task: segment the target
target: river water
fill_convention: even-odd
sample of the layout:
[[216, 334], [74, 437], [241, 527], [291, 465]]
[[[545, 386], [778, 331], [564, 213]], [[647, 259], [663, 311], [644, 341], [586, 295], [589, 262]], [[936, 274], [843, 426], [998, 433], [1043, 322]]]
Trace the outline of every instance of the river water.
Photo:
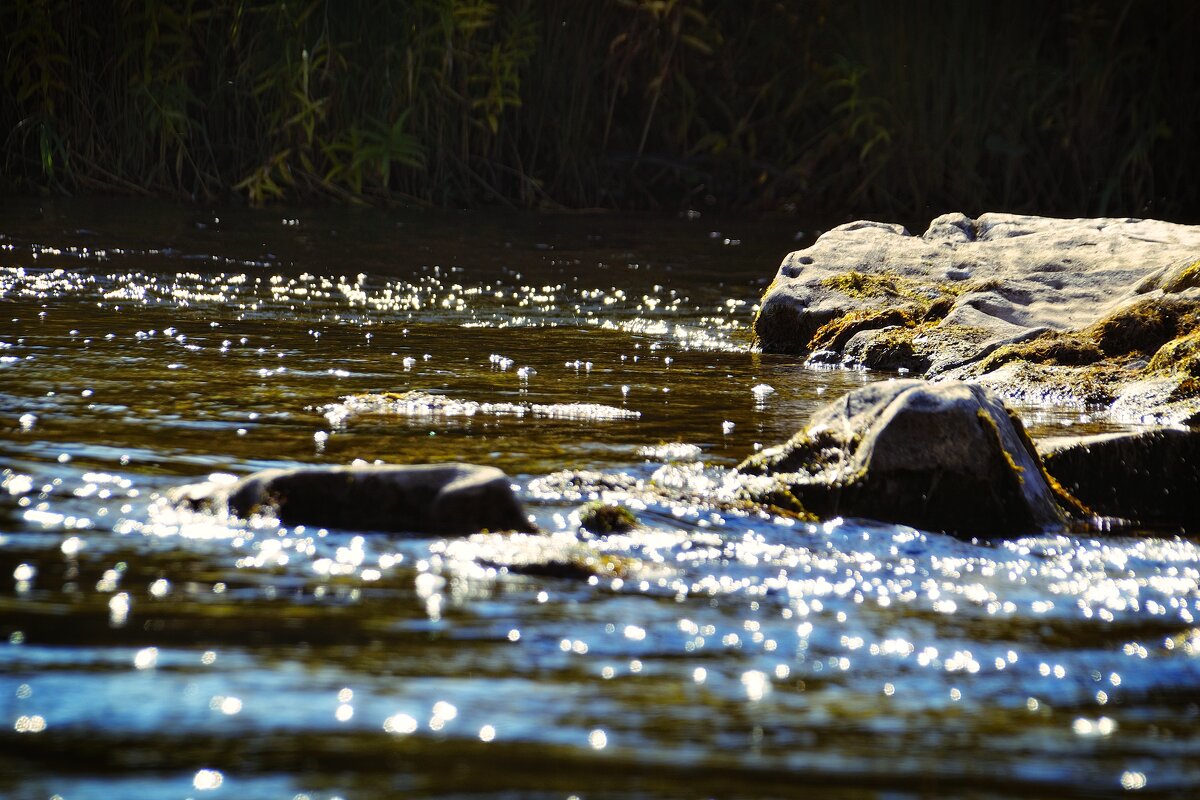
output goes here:
[[[786, 439], [821, 404], [882, 374], [804, 370], [791, 358], [754, 353], [748, 333], [755, 303], [781, 257], [817, 232], [789, 217], [741, 220], [315, 210], [215, 211], [140, 202], [3, 202], [0, 224], [0, 796], [11, 798], [734, 797], [1195, 796], [1200, 770], [1200, 546], [1172, 532], [1058, 535], [974, 542], [856, 519], [804, 524], [719, 503], [726, 471], [754, 449]], [[241, 522], [173, 509], [163, 492], [214, 474], [357, 459], [395, 463], [458, 461], [496, 465], [510, 474], [542, 534], [461, 539], [282, 527], [269, 518]], [[575, 509], [594, 496], [623, 502], [639, 515], [637, 530], [602, 537], [580, 530]], [[1088, 408], [1022, 408], [1035, 436], [1112, 427]], [[415, 391], [404, 404], [383, 395]]]

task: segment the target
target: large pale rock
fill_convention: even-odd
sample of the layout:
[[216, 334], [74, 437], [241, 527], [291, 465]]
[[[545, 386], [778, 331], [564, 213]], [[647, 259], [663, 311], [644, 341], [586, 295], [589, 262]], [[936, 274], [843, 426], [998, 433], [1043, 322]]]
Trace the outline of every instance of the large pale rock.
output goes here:
[[[870, 222], [849, 223], [825, 233], [810, 248], [787, 255], [763, 298], [754, 328], [763, 351], [803, 355], [815, 362], [907, 371], [935, 379], [975, 379], [1012, 398], [1111, 404], [1127, 419], [1176, 422], [1192, 418], [1200, 408], [1194, 385], [1180, 388], [1200, 367], [1177, 368], [1171, 359], [1154, 358], [1161, 348], [1179, 343], [1200, 321], [1200, 227], [1133, 219], [1054, 219], [989, 213], [974, 219], [951, 213], [934, 220], [922, 236], [912, 236], [901, 226]], [[998, 372], [1013, 361], [1030, 368]]]
[[966, 535], [999, 536], [1032, 532], [1064, 524], [1067, 519], [1043, 473], [1040, 462], [1020, 422], [995, 396], [977, 385], [954, 382], [933, 384], [915, 379], [872, 384], [852, 392], [819, 410], [802, 431], [784, 444], [761, 451], [738, 466], [740, 473], [775, 474], [804, 508], [821, 516], [859, 516]]
[[463, 535], [485, 530], [534, 531], [511, 487], [510, 479], [497, 468], [464, 464], [437, 464], [429, 465], [376, 465], [326, 466], [265, 470], [224, 486], [208, 487], [208, 492], [185, 486], [174, 494], [178, 502], [224, 506], [232, 515], [246, 517], [260, 510], [275, 513], [282, 523], [359, 530]]
[[1144, 523], [1184, 525], [1190, 530], [1200, 529], [1200, 431], [1166, 428], [1146, 431], [1083, 437], [1061, 437], [1039, 440], [1037, 446], [1048, 472], [1076, 497], [1099, 514], [1124, 518]]

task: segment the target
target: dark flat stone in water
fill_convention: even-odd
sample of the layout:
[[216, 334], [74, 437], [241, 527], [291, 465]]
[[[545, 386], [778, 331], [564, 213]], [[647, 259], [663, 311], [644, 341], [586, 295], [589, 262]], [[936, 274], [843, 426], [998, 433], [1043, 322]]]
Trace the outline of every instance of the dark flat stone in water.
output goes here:
[[248, 476], [229, 487], [225, 496], [229, 512], [243, 518], [261, 509], [272, 510], [285, 525], [309, 525], [356, 530], [464, 535], [484, 530], [534, 531], [505, 473], [493, 467], [464, 464], [435, 464], [427, 465], [360, 465], [268, 470]]
[[1141, 523], [1182, 525], [1193, 531], [1200, 529], [1200, 431], [1193, 429], [1161, 428], [1146, 431], [1079, 437], [1057, 437], [1038, 441], [1037, 445], [1047, 470], [1069, 491], [1098, 514], [1134, 520]]

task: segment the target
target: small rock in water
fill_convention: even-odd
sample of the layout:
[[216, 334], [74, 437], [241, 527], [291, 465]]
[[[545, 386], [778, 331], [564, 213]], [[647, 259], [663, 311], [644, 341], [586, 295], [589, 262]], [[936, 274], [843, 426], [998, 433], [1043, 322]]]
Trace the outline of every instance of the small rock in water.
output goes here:
[[727, 420], [722, 423], [722, 432], [727, 435], [731, 433], [734, 429], [735, 425], [733, 422]]
[[581, 527], [593, 533], [604, 534], [616, 532], [625, 532], [633, 529], [637, 524], [637, 520], [633, 513], [622, 506], [597, 501], [593, 501], [580, 508], [578, 512]]
[[283, 525], [306, 525], [353, 530], [465, 535], [483, 530], [535, 531], [513, 491], [510, 478], [497, 468], [467, 464], [381, 465], [358, 464], [351, 466], [313, 467], [265, 470], [229, 484], [212, 487], [207, 495], [178, 498], [217, 507], [223, 504], [232, 515], [246, 517], [261, 511], [273, 511]]

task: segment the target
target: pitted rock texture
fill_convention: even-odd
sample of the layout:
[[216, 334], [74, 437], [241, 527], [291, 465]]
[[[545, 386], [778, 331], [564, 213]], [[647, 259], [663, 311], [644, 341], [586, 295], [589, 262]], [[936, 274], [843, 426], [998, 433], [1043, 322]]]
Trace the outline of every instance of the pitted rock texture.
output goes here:
[[1020, 422], [994, 395], [977, 385], [955, 382], [934, 384], [914, 379], [875, 383], [851, 392], [819, 410], [801, 432], [784, 444], [763, 450], [738, 466], [740, 473], [776, 475], [803, 507], [821, 517], [858, 516], [969, 536], [1008, 536], [1039, 531], [1063, 525], [1068, 519]]
[[974, 219], [950, 213], [934, 220], [923, 236], [912, 236], [902, 226], [871, 222], [848, 223], [825, 233], [811, 248], [788, 255], [764, 296], [754, 329], [763, 351], [804, 355], [810, 362], [900, 371], [935, 379], [972, 379], [1020, 401], [1107, 405], [1123, 420], [1180, 423], [1200, 415], [1200, 339], [1200, 227], [1133, 219], [1056, 219], [989, 213]]

